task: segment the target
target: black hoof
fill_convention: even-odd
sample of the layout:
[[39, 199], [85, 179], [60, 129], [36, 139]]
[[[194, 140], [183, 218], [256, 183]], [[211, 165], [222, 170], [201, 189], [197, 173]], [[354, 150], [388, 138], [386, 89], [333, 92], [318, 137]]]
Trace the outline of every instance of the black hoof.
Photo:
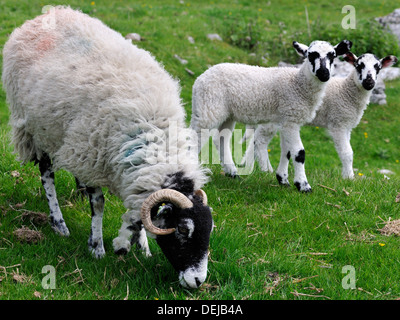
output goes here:
[[119, 249], [115, 251], [114, 250], [115, 254], [120, 255], [126, 255], [128, 252], [129, 251], [125, 248], [121, 248]]
[[239, 179], [243, 179], [237, 174], [229, 174], [225, 173], [225, 176], [231, 178], [241, 180]]

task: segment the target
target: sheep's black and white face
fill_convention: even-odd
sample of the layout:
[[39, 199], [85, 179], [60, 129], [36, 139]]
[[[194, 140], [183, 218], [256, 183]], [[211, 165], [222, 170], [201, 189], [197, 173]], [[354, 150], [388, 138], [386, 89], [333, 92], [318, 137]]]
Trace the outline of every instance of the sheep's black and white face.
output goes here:
[[362, 55], [357, 58], [353, 53], [349, 52], [345, 55], [344, 59], [355, 67], [357, 73], [357, 77], [360, 85], [366, 90], [371, 90], [375, 87], [378, 75], [380, 70], [387, 67], [391, 66], [398, 61], [395, 56], [388, 56], [382, 59], [380, 59], [373, 54], [367, 53]]
[[179, 281], [184, 287], [197, 288], [205, 281], [207, 275], [208, 251], [210, 236], [213, 226], [213, 222], [210, 208], [202, 203], [202, 199], [196, 195], [190, 197], [193, 203], [193, 208], [181, 209], [170, 203], [165, 203], [160, 210], [157, 206], [152, 210], [158, 211], [155, 215], [154, 224], [163, 229], [172, 228], [176, 229], [174, 233], [167, 235], [157, 235], [156, 240], [165, 255], [172, 265], [179, 273]]
[[296, 41], [292, 43], [298, 54], [306, 58], [306, 64], [307, 62], [311, 73], [318, 78], [321, 82], [325, 82], [330, 79], [333, 63], [334, 58], [340, 55], [344, 54], [350, 50], [352, 44], [349, 40], [344, 40], [335, 46], [333, 46], [329, 43], [325, 41], [313, 41], [309, 47]]

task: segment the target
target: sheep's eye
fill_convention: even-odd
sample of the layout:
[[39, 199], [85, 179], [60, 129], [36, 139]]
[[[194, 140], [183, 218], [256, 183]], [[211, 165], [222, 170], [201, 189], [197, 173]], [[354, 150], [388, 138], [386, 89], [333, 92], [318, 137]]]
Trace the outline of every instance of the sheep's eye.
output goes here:
[[189, 233], [189, 229], [187, 227], [179, 226], [178, 227], [178, 232], [184, 235], [188, 235]]

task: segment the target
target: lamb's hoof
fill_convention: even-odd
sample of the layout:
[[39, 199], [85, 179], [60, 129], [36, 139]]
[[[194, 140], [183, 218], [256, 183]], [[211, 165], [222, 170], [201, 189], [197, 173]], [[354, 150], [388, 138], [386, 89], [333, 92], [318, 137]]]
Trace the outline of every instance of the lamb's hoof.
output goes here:
[[290, 187], [290, 184], [287, 178], [287, 176], [282, 177], [281, 175], [277, 173], [276, 176], [277, 179], [279, 184], [285, 186]]
[[231, 174], [229, 173], [225, 173], [225, 176], [231, 178], [241, 180], [239, 179], [243, 179], [236, 173]]
[[300, 182], [296, 182], [294, 183], [298, 190], [299, 191], [301, 192], [308, 193], [312, 192], [312, 189], [310, 185], [309, 185], [307, 181], [301, 183]]
[[50, 223], [53, 230], [57, 233], [62, 236], [68, 237], [70, 234], [69, 230], [66, 225], [64, 219], [56, 220], [54, 218], [50, 217]]

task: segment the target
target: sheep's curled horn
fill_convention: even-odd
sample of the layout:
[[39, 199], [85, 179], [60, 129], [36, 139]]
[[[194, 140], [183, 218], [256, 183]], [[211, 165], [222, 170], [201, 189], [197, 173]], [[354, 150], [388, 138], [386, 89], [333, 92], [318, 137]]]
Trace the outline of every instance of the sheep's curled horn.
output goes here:
[[[193, 203], [182, 193], [172, 189], [161, 189], [151, 194], [143, 203], [141, 209], [141, 219], [144, 226], [148, 231], [154, 234], [159, 235], [167, 235], [175, 232], [175, 228], [163, 229], [157, 227], [152, 223], [151, 218], [151, 210], [156, 204], [164, 201], [173, 203], [173, 204], [182, 209], [190, 208], [193, 207]], [[195, 195], [201, 197], [204, 205], [207, 205], [207, 198], [206, 193], [200, 189], [195, 191]]]

